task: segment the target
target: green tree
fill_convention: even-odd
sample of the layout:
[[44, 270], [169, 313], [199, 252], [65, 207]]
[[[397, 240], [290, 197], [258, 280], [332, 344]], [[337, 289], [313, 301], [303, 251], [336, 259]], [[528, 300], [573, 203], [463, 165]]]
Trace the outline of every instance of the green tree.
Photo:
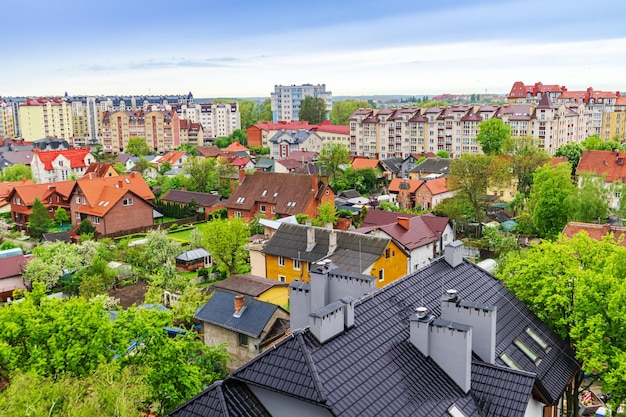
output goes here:
[[334, 202], [328, 202], [318, 205], [318, 216], [311, 222], [315, 226], [324, 227], [328, 224], [332, 225], [336, 224], [338, 218], [336, 208]]
[[123, 163], [119, 162], [115, 162], [113, 166], [113, 167], [118, 174], [123, 175], [125, 172], [126, 174], [126, 167]]
[[30, 234], [34, 237], [38, 239], [43, 235], [50, 224], [51, 220], [49, 215], [48, 210], [42, 202], [36, 197], [32, 205], [32, 212], [29, 218], [29, 224]]
[[485, 208], [487, 201], [487, 189], [490, 179], [492, 158], [486, 155], [478, 155], [464, 154], [458, 159], [454, 159], [450, 165], [450, 171], [449, 184], [451, 190], [457, 190], [457, 196], [462, 199], [466, 200], [468, 204], [472, 207], [473, 214], [468, 220], [479, 222], [483, 220]]
[[138, 157], [149, 155], [151, 154], [151, 150], [147, 143], [145, 139], [140, 137], [133, 137], [129, 139], [128, 145], [125, 150], [126, 153], [134, 155]]
[[259, 123], [260, 122], [271, 122], [273, 119], [271, 107], [271, 99], [268, 98], [263, 101], [260, 107]]
[[613, 141], [605, 141], [595, 134], [588, 137], [582, 142], [582, 146], [583, 146], [585, 150], [610, 150], [614, 148], [617, 149], [623, 149], [620, 143]]
[[495, 258], [499, 261], [498, 264], [502, 264], [501, 258], [510, 252], [515, 250], [519, 250], [519, 246], [517, 238], [512, 235], [508, 235], [504, 233], [496, 227], [491, 226], [483, 228], [482, 233], [482, 239], [488, 249], [494, 252]]
[[331, 121], [334, 125], [348, 125], [349, 119], [355, 111], [361, 108], [371, 108], [371, 106], [368, 102], [353, 100], [345, 100], [343, 101], [337, 101], [333, 102], [332, 108], [329, 117]]
[[556, 149], [555, 154], [556, 157], [563, 157], [567, 158], [572, 167], [572, 174], [574, 174], [578, 165], [580, 159], [582, 155], [584, 148], [582, 144], [578, 143], [571, 142], [560, 146]]
[[78, 228], [76, 233], [80, 236], [85, 235], [91, 235], [95, 234], [96, 230], [96, 228], [93, 224], [88, 218], [84, 218], [80, 223]]
[[510, 156], [510, 164], [511, 172], [517, 179], [517, 191], [527, 198], [529, 194], [532, 183], [533, 174], [536, 169], [546, 163], [549, 159], [549, 155], [543, 150], [538, 147], [537, 140], [529, 136], [523, 136], [519, 137], [511, 137], [504, 142], [502, 149], [505, 155]]
[[311, 96], [307, 96], [301, 101], [299, 114], [298, 116], [300, 121], [307, 121], [311, 124], [318, 124], [325, 120], [327, 115], [326, 104], [325, 100], [321, 98]]
[[355, 169], [349, 166], [331, 183], [333, 189], [342, 190], [354, 188], [361, 194], [368, 194], [375, 188], [377, 181], [377, 175], [373, 168]]
[[54, 288], [58, 283], [64, 271], [77, 271], [91, 263], [92, 259], [92, 252], [83, 251], [79, 251], [83, 245], [75, 245], [62, 242], [47, 242], [35, 247], [32, 252], [34, 256], [25, 266], [24, 277], [28, 283], [40, 282], [44, 284], [48, 290]]
[[144, 264], [149, 271], [153, 271], [164, 266], [167, 261], [173, 262], [176, 256], [180, 255], [182, 251], [181, 245], [177, 242], [169, 238], [165, 230], [157, 229], [148, 232], [146, 236], [146, 243], [142, 247], [145, 255]]
[[159, 167], [159, 174], [164, 175], [164, 174], [172, 169], [172, 165], [167, 161], [164, 161]]
[[533, 177], [533, 184], [531, 191], [529, 202], [529, 208], [534, 226], [539, 236], [544, 238], [553, 239], [562, 231], [568, 220], [568, 214], [569, 210], [568, 203], [570, 196], [575, 192], [575, 187], [571, 180], [571, 167], [569, 163], [562, 163], [554, 167], [547, 164], [537, 169]]
[[450, 158], [450, 157], [449, 153], [444, 150], [441, 150], [436, 153], [436, 155], [437, 157], [442, 158]]
[[58, 223], [59, 225], [63, 225], [63, 224], [68, 222], [69, 220], [69, 216], [66, 210], [62, 207], [58, 207], [55, 211], [54, 213], [55, 219]]
[[236, 218], [232, 220], [214, 220], [207, 223], [204, 232], [203, 245], [218, 263], [220, 268], [230, 276], [237, 273], [244, 273], [249, 270], [249, 266], [245, 261], [247, 254], [245, 247], [249, 240], [250, 236], [248, 226], [240, 219]]
[[608, 190], [604, 186], [604, 179], [584, 174], [579, 177], [579, 187], [576, 187], [568, 199], [567, 204], [569, 211], [569, 220], [590, 223], [601, 223], [605, 222], [608, 215]]
[[259, 121], [260, 112], [260, 108], [255, 101], [251, 100], [243, 100], [238, 103], [240, 115], [241, 123], [241, 128], [244, 130], [251, 126]]
[[318, 161], [323, 175], [327, 175], [329, 178], [329, 182], [333, 182], [334, 178], [339, 171], [341, 166], [349, 164], [350, 160], [349, 151], [347, 147], [341, 144], [330, 143], [328, 144], [324, 144], [319, 154]]
[[152, 167], [151, 163], [143, 156], [140, 156], [137, 161], [134, 168], [135, 170], [143, 175], [145, 171]]
[[496, 118], [492, 118], [479, 123], [478, 128], [478, 133], [475, 140], [480, 143], [484, 153], [488, 155], [499, 154], [505, 141], [511, 136], [511, 131], [510, 126], [503, 122], [502, 119]]
[[[612, 403], [615, 408], [626, 399], [626, 332], [623, 325], [625, 318], [623, 307], [626, 303], [626, 294], [624, 284], [626, 280], [626, 266], [622, 260], [626, 255], [626, 249], [615, 242], [612, 233], [600, 241], [591, 239], [584, 233], [579, 233], [571, 239], [562, 236], [555, 242], [544, 241], [519, 254], [513, 253], [503, 269], [497, 272], [498, 276], [512, 292], [546, 324], [573, 347], [585, 373], [598, 374], [602, 382], [604, 392], [611, 392], [613, 396]], [[570, 388], [567, 404], [578, 406], [577, 396], [581, 378], [579, 374]], [[578, 410], [571, 410], [565, 415], [578, 415]]]
[[22, 164], [14, 164], [3, 168], [0, 172], [0, 181], [19, 181], [25, 178], [32, 180], [32, 171], [28, 165]]

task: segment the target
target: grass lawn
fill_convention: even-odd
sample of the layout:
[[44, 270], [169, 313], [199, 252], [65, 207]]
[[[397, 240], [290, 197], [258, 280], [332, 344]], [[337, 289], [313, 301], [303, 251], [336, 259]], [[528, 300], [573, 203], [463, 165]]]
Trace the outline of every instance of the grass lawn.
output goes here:
[[[168, 237], [182, 242], [189, 242], [190, 238], [191, 231], [194, 229], [190, 228], [188, 229], [177, 231], [172, 231], [168, 233]], [[205, 223], [200, 223], [195, 225], [195, 228], [197, 228], [201, 231], [204, 231], [203, 230]]]

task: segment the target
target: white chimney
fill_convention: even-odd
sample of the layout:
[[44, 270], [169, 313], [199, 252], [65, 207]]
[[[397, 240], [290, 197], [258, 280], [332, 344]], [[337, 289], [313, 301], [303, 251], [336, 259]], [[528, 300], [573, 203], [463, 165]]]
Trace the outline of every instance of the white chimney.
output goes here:
[[461, 241], [457, 240], [450, 243], [445, 247], [444, 259], [451, 267], [455, 268], [463, 262], [463, 245]]
[[328, 255], [332, 254], [336, 251], [337, 247], [337, 234], [334, 230], [330, 230], [328, 238], [329, 240], [328, 251]]
[[307, 228], [307, 244], [306, 251], [308, 252], [312, 251], [315, 246], [316, 243], [315, 238], [315, 230], [312, 226], [308, 225]]

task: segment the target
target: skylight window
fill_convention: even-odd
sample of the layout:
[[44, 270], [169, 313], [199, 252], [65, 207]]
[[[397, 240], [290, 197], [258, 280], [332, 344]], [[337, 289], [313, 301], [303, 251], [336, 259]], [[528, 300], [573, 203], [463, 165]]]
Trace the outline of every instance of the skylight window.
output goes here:
[[530, 328], [526, 328], [525, 331], [544, 351], [548, 351], [550, 348], [549, 344], [536, 332], [532, 329]]
[[517, 370], [521, 370], [521, 367], [509, 357], [506, 353], [502, 353], [500, 356], [500, 357], [506, 365], [513, 369]]
[[536, 353], [522, 341], [519, 339], [515, 339], [514, 343], [518, 348], [536, 364], [540, 361], [540, 359]]
[[278, 196], [278, 192], [275, 192], [273, 196], [275, 198]]
[[466, 414], [461, 411], [456, 405], [457, 404], [452, 404], [448, 409], [447, 411], [450, 416], [453, 417], [466, 417]]
[[266, 196], [267, 192], [267, 190], [265, 190], [263, 191], [261, 196], [264, 197]]

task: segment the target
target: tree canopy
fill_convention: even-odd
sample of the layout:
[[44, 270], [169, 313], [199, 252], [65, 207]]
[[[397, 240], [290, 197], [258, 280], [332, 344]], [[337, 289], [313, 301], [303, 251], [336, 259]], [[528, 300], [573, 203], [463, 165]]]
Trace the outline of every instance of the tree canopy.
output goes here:
[[327, 115], [326, 104], [325, 100], [319, 97], [307, 96], [301, 101], [299, 114], [298, 116], [300, 121], [307, 121], [311, 124], [318, 124], [325, 120]]
[[349, 151], [347, 147], [341, 144], [333, 143], [324, 144], [319, 154], [318, 161], [319, 164], [322, 169], [322, 175], [327, 175], [329, 178], [329, 182], [332, 182], [339, 171], [341, 166], [349, 164], [350, 160]]
[[23, 164], [14, 164], [3, 168], [0, 172], [0, 181], [19, 181], [24, 178], [28, 179], [32, 179], [32, 170], [27, 165]]
[[575, 173], [578, 164], [583, 152], [584, 148], [582, 144], [578, 143], [571, 142], [560, 146], [556, 149], [555, 154], [556, 157], [563, 157], [567, 158], [572, 167], [572, 173]]
[[501, 153], [502, 147], [504, 143], [511, 135], [511, 130], [509, 126], [499, 118], [493, 118], [481, 122], [478, 126], [478, 133], [475, 140], [480, 143], [484, 154], [489, 155]]
[[371, 108], [371, 106], [368, 102], [353, 100], [346, 100], [342, 101], [334, 101], [329, 117], [332, 123], [336, 125], [348, 125], [349, 119], [355, 111], [361, 108]]
[[480, 222], [484, 216], [484, 211], [487, 201], [487, 190], [489, 183], [492, 159], [486, 155], [478, 155], [464, 154], [458, 159], [453, 160], [450, 165], [450, 175], [449, 180], [450, 188], [454, 190], [458, 190], [457, 195], [461, 198], [466, 200], [472, 208], [473, 212], [470, 220]]
[[50, 226], [51, 220], [49, 215], [48, 210], [42, 202], [36, 197], [32, 205], [32, 210], [31, 214], [29, 218], [29, 224], [30, 234], [34, 237], [38, 239], [45, 233], [46, 229]]
[[622, 261], [626, 256], [626, 249], [615, 242], [612, 234], [608, 235], [601, 241], [591, 239], [584, 233], [579, 233], [571, 239], [562, 236], [555, 242], [545, 241], [520, 254], [512, 253], [505, 266], [497, 274], [509, 289], [544, 322], [572, 346], [586, 373], [599, 375], [603, 384], [603, 391], [613, 393], [613, 405], [619, 405], [626, 397], [626, 329], [624, 325], [626, 300], [626, 264]]
[[151, 154], [151, 150], [147, 143], [145, 139], [140, 137], [134, 137], [129, 139], [128, 145], [125, 150], [126, 153], [131, 154], [137, 156], [145, 156]]
[[207, 223], [204, 231], [203, 240], [204, 246], [218, 263], [221, 270], [229, 276], [238, 273], [245, 273], [249, 271], [249, 266], [245, 261], [247, 254], [245, 247], [250, 237], [248, 226], [240, 219], [236, 218], [231, 220], [214, 220]]

